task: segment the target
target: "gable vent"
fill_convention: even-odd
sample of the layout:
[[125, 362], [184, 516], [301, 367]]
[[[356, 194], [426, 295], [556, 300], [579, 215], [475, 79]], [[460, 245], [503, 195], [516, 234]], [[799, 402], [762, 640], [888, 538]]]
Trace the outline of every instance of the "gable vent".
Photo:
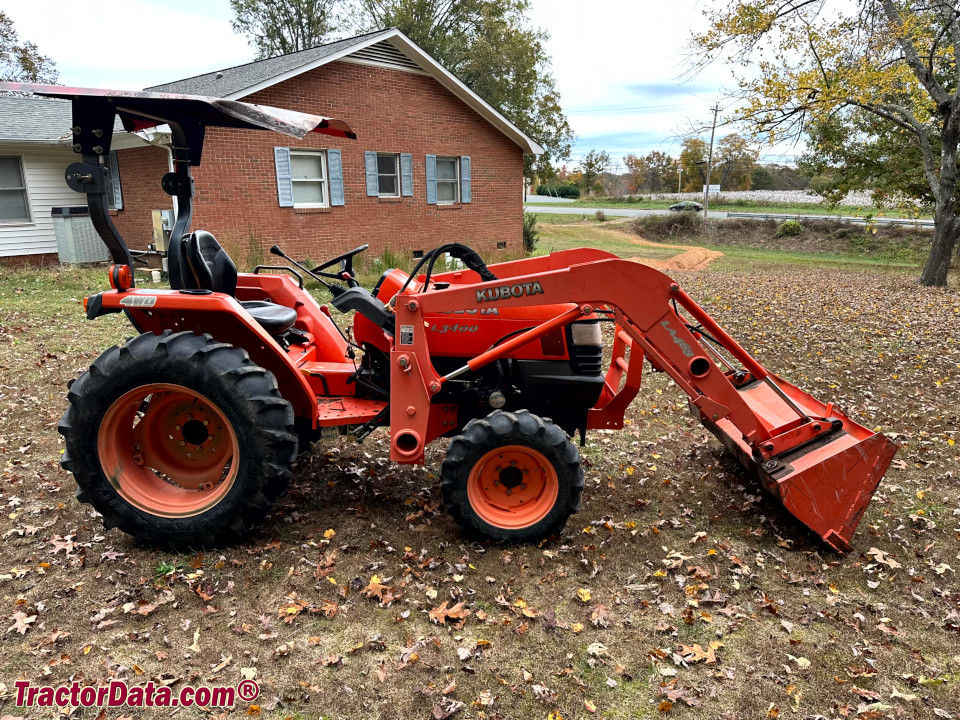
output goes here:
[[352, 61], [400, 70], [419, 72], [423, 72], [422, 68], [414, 61], [387, 41], [382, 41], [352, 53], [342, 59], [348, 61]]

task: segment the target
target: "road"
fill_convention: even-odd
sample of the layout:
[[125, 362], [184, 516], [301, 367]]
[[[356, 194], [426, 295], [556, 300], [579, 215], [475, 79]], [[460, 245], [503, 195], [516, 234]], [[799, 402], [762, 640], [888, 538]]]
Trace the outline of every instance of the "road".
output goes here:
[[[557, 203], [550, 205], [533, 205], [525, 204], [523, 209], [527, 212], [550, 214], [581, 215], [594, 215], [598, 210], [602, 210], [607, 217], [634, 217], [671, 214], [668, 209], [646, 209], [631, 207], [605, 208], [578, 206], [568, 206]], [[726, 218], [727, 212], [710, 211], [709, 215], [712, 218]]]

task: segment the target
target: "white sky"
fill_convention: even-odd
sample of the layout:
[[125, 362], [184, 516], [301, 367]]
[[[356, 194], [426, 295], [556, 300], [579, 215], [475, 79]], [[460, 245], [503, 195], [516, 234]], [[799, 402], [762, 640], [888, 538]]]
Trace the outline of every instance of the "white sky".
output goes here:
[[[533, 0], [532, 22], [550, 33], [549, 49], [564, 109], [578, 138], [573, 161], [592, 148], [607, 150], [616, 162], [629, 152], [644, 154], [654, 149], [677, 155], [681, 146], [674, 136], [691, 125], [707, 123], [711, 105], [722, 98], [722, 84], [730, 82], [729, 71], [718, 65], [687, 82], [681, 82], [686, 44], [693, 29], [702, 27], [703, 0], [674, 0], [668, 4], [651, 0]], [[232, 14], [227, 0], [19, 0], [6, 0], [4, 10], [13, 21], [21, 38], [32, 41], [58, 64], [61, 83], [78, 86], [136, 89], [250, 61], [254, 55], [245, 38], [234, 34], [230, 25]]]

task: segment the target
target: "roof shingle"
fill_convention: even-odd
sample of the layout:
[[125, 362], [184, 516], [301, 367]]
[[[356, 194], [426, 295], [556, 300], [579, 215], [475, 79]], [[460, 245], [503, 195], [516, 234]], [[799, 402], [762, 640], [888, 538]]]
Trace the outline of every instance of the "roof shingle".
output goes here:
[[0, 141], [52, 142], [58, 139], [70, 136], [72, 123], [71, 103], [65, 100], [7, 95], [0, 96]]
[[376, 35], [388, 34], [390, 30], [379, 30], [374, 32], [345, 39], [301, 51], [212, 72], [151, 87], [144, 88], [149, 91], [178, 93], [217, 97], [228, 97], [235, 93], [332, 55], [369, 40]]

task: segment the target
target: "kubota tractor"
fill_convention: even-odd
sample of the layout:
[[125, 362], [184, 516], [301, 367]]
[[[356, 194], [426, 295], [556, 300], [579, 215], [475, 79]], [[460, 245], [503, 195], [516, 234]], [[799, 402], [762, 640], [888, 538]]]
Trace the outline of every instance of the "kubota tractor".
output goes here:
[[[241, 274], [210, 232], [190, 230], [194, 191], [190, 168], [199, 164], [206, 126], [263, 129], [301, 137], [310, 131], [353, 139], [346, 122], [215, 98], [4, 84], [0, 87], [72, 100], [74, 149], [83, 157], [65, 171], [69, 186], [87, 195], [92, 221], [111, 252], [110, 289], [85, 300], [87, 318], [123, 312], [140, 335], [103, 353], [69, 388], [69, 406], [59, 426], [66, 443], [62, 464], [78, 481], [78, 498], [101, 512], [105, 522], [151, 544], [197, 547], [236, 541], [262, 520], [289, 484], [292, 462], [326, 429], [365, 437], [381, 426], [389, 431], [391, 460], [421, 464], [427, 443], [450, 438], [440, 474], [445, 507], [469, 535], [512, 541], [536, 540], [557, 532], [578, 508], [585, 478], [572, 434], [623, 426], [625, 410], [638, 393], [644, 358], [688, 394], [692, 412], [784, 506], [833, 548], [844, 551], [897, 448], [893, 443], [765, 370], [670, 278], [652, 269], [588, 248], [487, 266], [473, 250], [453, 242], [427, 253], [412, 274], [387, 269], [371, 292], [358, 285], [352, 266], [358, 248], [311, 269], [293, 261], [276, 272]], [[162, 188], [179, 200], [168, 256], [170, 290], [135, 288], [132, 255], [110, 219], [108, 155], [116, 116], [129, 131], [165, 124], [172, 134], [175, 169], [162, 178]], [[354, 313], [352, 334], [343, 333], [303, 286], [303, 272], [329, 286], [334, 310]], [[462, 260], [462, 270], [433, 272], [443, 254]], [[609, 325], [614, 343], [605, 363], [602, 325]]]

